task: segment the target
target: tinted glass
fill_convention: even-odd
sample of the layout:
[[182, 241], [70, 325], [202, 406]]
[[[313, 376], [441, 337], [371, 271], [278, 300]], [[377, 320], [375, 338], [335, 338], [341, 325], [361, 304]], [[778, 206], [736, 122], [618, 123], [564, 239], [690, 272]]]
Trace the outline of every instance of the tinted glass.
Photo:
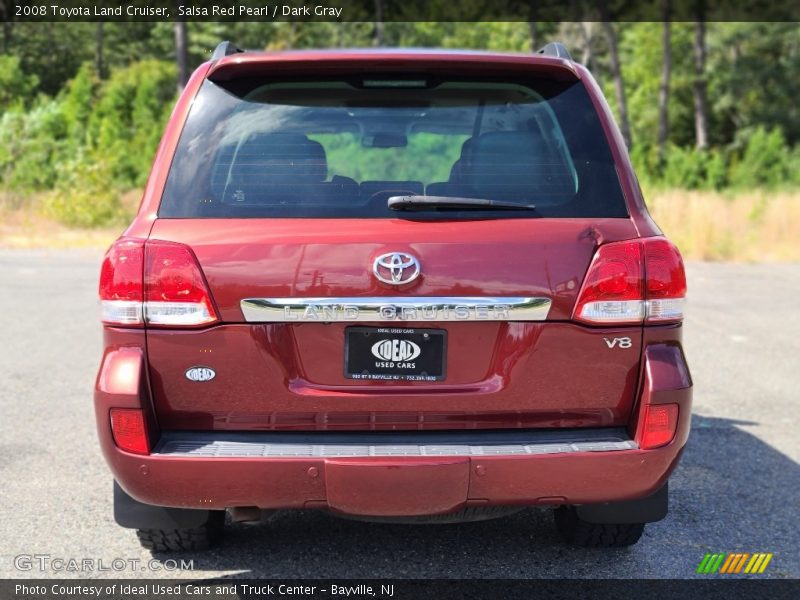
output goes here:
[[388, 209], [386, 200], [393, 196], [422, 195], [496, 200], [535, 206], [535, 211], [455, 210], [432, 209], [413, 213], [419, 218], [552, 217], [625, 217], [627, 213], [609, 148], [595, 111], [582, 84], [544, 80], [520, 82], [370, 78], [341, 80], [281, 82], [241, 80], [223, 85], [206, 80], [193, 105], [173, 161], [159, 213], [160, 217], [276, 217], [391, 218], [411, 216]]

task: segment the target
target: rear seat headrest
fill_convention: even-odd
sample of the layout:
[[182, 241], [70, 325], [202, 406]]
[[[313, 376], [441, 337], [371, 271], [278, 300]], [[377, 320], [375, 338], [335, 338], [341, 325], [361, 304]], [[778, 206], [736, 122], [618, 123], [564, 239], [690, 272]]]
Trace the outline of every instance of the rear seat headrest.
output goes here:
[[455, 162], [452, 166], [450, 171], [449, 182], [459, 182], [463, 179], [464, 167], [466, 161], [468, 161], [474, 138], [468, 138], [463, 142], [459, 158]]
[[463, 180], [477, 192], [494, 197], [505, 193], [514, 194], [527, 194], [534, 193], [551, 182], [554, 170], [563, 172], [563, 167], [558, 160], [553, 158], [543, 138], [538, 133], [518, 131], [514, 132], [495, 132], [483, 134], [473, 140], [469, 148], [469, 158], [463, 166]]
[[302, 134], [284, 133], [257, 133], [251, 135], [237, 150], [232, 171], [239, 177], [251, 177], [262, 183], [312, 183], [325, 181], [327, 175], [327, 162], [324, 148], [320, 143], [309, 139]]

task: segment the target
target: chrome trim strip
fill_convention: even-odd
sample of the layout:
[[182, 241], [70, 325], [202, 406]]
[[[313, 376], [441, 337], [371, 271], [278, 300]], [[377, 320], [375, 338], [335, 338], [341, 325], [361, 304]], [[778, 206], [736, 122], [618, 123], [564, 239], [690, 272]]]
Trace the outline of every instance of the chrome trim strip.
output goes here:
[[236, 458], [242, 457], [275, 458], [379, 457], [403, 456], [513, 456], [584, 452], [611, 452], [637, 449], [638, 445], [634, 440], [616, 441], [594, 441], [566, 443], [512, 444], [482, 445], [448, 444], [398, 444], [311, 444], [243, 442], [205, 440], [187, 441], [174, 440], [165, 442], [154, 454], [160, 456], [183, 457]]
[[318, 297], [296, 298], [250, 298], [241, 300], [240, 305], [246, 321], [251, 322], [362, 322], [387, 321], [421, 321], [428, 322], [451, 321], [539, 321], [547, 319], [552, 300], [542, 297], [417, 297], [344, 297], [332, 298]]

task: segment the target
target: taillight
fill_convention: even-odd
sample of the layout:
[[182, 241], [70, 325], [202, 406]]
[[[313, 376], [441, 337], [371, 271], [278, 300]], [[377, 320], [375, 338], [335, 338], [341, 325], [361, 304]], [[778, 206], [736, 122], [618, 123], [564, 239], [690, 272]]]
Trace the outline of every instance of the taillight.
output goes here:
[[143, 300], [143, 269], [144, 241], [139, 239], [121, 238], [112, 245], [107, 252], [102, 265], [100, 279], [99, 292], [103, 322], [110, 325], [141, 326], [143, 322], [142, 304]]
[[196, 258], [190, 249], [182, 244], [155, 240], [151, 241], [129, 238], [122, 238], [111, 246], [105, 257], [101, 270], [99, 292], [102, 310], [102, 320], [105, 324], [117, 326], [140, 327], [145, 323], [149, 325], [173, 327], [206, 325], [219, 320], [206, 283]]
[[589, 269], [582, 288], [575, 314], [579, 320], [594, 323], [640, 323], [644, 315], [641, 244], [637, 242], [620, 242], [607, 244], [599, 248]]
[[148, 324], [167, 326], [191, 326], [207, 324], [217, 320], [217, 315], [204, 278], [196, 259], [190, 249], [183, 244], [161, 241], [148, 241], [145, 248], [145, 319]]
[[658, 405], [645, 405], [645, 415], [640, 445], [641, 449], [651, 449], [660, 447], [669, 443], [674, 437], [677, 427], [679, 411], [679, 406], [676, 404], [662, 404]]
[[121, 449], [130, 452], [140, 454], [149, 454], [150, 448], [145, 423], [143, 411], [140, 409], [125, 409], [113, 408], [110, 412], [111, 425], [113, 437], [116, 445]]
[[677, 248], [664, 238], [646, 238], [639, 240], [608, 243], [599, 247], [589, 268], [575, 307], [574, 318], [585, 323], [613, 325], [622, 324], [679, 322], [683, 317], [682, 306], [686, 291], [686, 283], [683, 263]]
[[656, 322], [679, 321], [683, 319], [683, 305], [686, 292], [686, 281], [683, 261], [677, 248], [664, 238], [653, 238], [645, 241], [646, 278], [647, 282], [647, 322]]

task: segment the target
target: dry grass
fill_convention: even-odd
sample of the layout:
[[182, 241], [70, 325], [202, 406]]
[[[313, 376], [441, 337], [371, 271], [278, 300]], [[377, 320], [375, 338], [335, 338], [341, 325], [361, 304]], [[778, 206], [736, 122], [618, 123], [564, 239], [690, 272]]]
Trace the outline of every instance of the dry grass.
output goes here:
[[12, 208], [6, 203], [0, 202], [0, 247], [11, 248], [92, 248], [105, 249], [118, 237], [124, 228], [119, 226], [93, 229], [71, 228], [43, 216], [37, 199], [32, 199], [22, 208]]
[[123, 228], [76, 229], [67, 227], [37, 215], [16, 211], [0, 213], [0, 247], [13, 248], [91, 248], [106, 249], [120, 234]]
[[758, 191], [744, 192], [731, 195], [709, 192], [670, 190], [646, 195], [648, 207], [653, 217], [666, 235], [678, 245], [684, 257], [688, 259], [718, 261], [768, 262], [800, 261], [800, 193]]
[[[685, 258], [697, 260], [763, 262], [800, 261], [800, 192], [778, 192], [754, 191], [729, 195], [712, 192], [671, 190], [653, 192], [646, 195], [648, 206], [653, 217], [666, 234], [679, 246]], [[118, 236], [122, 228], [82, 229], [69, 228], [42, 216], [35, 197], [24, 202], [25, 209], [13, 209], [8, 202], [0, 202], [0, 247], [35, 248], [64, 248], [68, 247], [105, 248]], [[121, 200], [127, 210], [132, 213], [137, 209], [140, 192], [134, 191], [124, 195]]]

